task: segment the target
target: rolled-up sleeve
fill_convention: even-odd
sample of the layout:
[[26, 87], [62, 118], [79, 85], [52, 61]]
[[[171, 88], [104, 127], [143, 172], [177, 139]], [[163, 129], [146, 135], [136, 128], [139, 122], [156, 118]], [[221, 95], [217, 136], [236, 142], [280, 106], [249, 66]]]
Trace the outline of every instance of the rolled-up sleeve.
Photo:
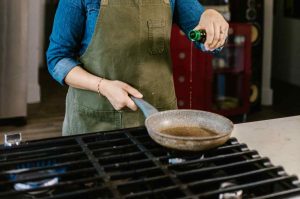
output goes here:
[[61, 84], [64, 85], [64, 79], [66, 76], [75, 66], [80, 65], [80, 62], [76, 59], [79, 55], [80, 48], [82, 36], [84, 31], [85, 19], [85, 14], [83, 5], [82, 0], [60, 0], [56, 13], [53, 26], [52, 32], [50, 38], [50, 42], [49, 47], [46, 54], [47, 58], [48, 69], [52, 77]]
[[[175, 23], [179, 26], [186, 35], [188, 35], [188, 32], [194, 29], [198, 24], [200, 20], [201, 16], [205, 10], [205, 8], [200, 4], [198, 0], [176, 0], [175, 2], [174, 19]], [[198, 42], [195, 42], [195, 46], [203, 51], [207, 51], [202, 43]], [[212, 53], [217, 53], [223, 48], [217, 48], [219, 49], [215, 49]]]

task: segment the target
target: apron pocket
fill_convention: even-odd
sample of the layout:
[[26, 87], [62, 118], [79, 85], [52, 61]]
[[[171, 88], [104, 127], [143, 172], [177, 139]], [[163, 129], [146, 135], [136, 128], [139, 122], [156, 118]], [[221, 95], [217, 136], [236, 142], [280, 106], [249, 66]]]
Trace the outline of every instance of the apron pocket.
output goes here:
[[72, 114], [69, 114], [69, 117], [71, 117], [71, 124], [69, 124], [71, 129], [73, 133], [77, 134], [78, 133], [88, 133], [101, 131], [105, 131], [119, 129], [121, 128], [121, 115], [119, 112], [115, 111], [106, 111], [94, 110], [77, 104], [76, 103], [73, 111]]
[[164, 53], [165, 49], [165, 21], [163, 20], [149, 20], [147, 21], [148, 29], [148, 39], [150, 44], [149, 53], [153, 55], [160, 54]]

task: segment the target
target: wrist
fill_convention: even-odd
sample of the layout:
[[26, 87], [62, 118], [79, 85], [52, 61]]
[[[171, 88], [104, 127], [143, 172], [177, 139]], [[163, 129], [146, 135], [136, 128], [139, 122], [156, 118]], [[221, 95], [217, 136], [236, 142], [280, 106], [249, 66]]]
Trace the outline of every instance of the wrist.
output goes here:
[[103, 82], [106, 80], [104, 78], [100, 77], [99, 77], [97, 85], [97, 91], [98, 95], [102, 95], [105, 96], [103, 90]]
[[103, 78], [99, 78], [98, 80], [97, 87], [97, 94], [98, 92], [99, 96], [104, 94], [102, 94], [101, 84], [104, 79]]
[[104, 78], [99, 78], [97, 86], [97, 92], [99, 95], [106, 96], [106, 93], [107, 83], [110, 81]]

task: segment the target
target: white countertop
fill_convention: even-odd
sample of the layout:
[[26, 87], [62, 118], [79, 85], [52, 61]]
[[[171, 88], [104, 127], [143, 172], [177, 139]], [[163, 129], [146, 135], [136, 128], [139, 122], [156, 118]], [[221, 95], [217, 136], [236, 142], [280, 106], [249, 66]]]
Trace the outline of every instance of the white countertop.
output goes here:
[[261, 157], [268, 157], [274, 165], [279, 166], [283, 166], [286, 172], [291, 175], [296, 174], [300, 179], [300, 116], [296, 116], [294, 117], [289, 117], [277, 119], [260, 121], [258, 122], [253, 122], [238, 124], [235, 125], [232, 137], [236, 137], [240, 143], [244, 143], [247, 144], [249, 149], [257, 150]]

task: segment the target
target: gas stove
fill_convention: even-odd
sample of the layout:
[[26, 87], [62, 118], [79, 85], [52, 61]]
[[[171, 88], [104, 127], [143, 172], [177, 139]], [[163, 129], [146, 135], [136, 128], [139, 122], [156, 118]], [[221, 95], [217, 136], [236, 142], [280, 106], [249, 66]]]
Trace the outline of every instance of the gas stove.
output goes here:
[[58, 138], [26, 142], [22, 143], [18, 146], [0, 146], [0, 198], [21, 199], [26, 198], [82, 198], [86, 199], [93, 198], [203, 198], [229, 199], [252, 198], [260, 199], [275, 198], [300, 198], [300, 185], [296, 176], [287, 175], [281, 166], [274, 166], [268, 158], [260, 156], [257, 151], [248, 149], [247, 145], [239, 142], [233, 137], [225, 144], [215, 149], [202, 152], [182, 152], [167, 149], [157, 144], [149, 137], [144, 127], [135, 128]]

